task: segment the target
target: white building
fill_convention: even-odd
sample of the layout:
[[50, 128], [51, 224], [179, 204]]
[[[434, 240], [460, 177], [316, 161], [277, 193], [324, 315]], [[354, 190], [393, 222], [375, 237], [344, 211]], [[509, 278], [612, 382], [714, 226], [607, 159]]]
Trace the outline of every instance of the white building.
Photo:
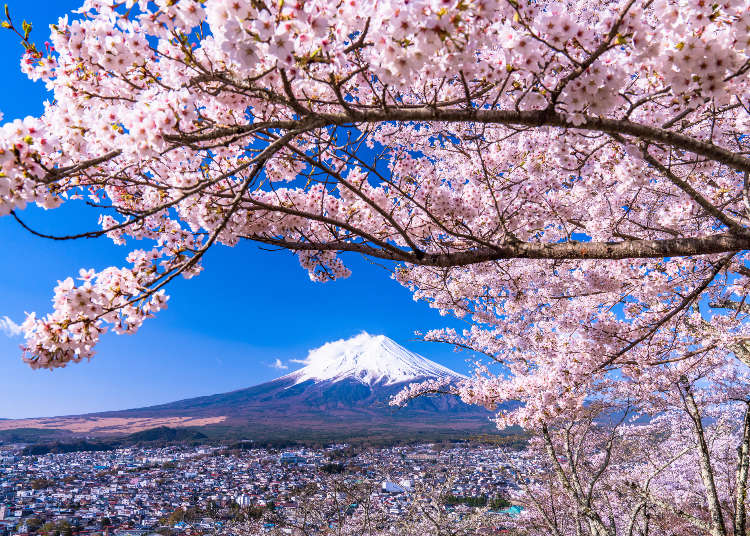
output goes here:
[[402, 487], [388, 480], [382, 482], [381, 488], [383, 492], [388, 493], [404, 493], [406, 490]]
[[237, 503], [239, 506], [244, 508], [250, 506], [251, 502], [251, 497], [245, 494], [240, 494], [242, 495], [238, 495], [235, 499]]

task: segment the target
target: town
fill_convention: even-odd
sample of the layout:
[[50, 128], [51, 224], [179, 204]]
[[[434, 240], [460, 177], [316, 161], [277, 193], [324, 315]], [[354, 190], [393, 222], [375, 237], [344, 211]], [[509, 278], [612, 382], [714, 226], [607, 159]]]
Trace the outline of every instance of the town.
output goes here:
[[141, 536], [157, 532], [170, 535], [283, 533], [288, 534], [321, 533], [344, 524], [365, 523], [390, 527], [415, 522], [426, 505], [437, 505], [438, 517], [448, 524], [479, 523], [486, 533], [503, 533], [505, 522], [521, 510], [509, 501], [515, 487], [512, 472], [529, 464], [521, 450], [463, 444], [428, 444], [382, 448], [354, 448], [342, 443], [321, 449], [304, 448], [286, 449], [255, 448], [249, 441], [236, 448], [209, 446], [173, 446], [157, 448], [126, 448], [103, 452], [75, 452], [62, 454], [24, 455], [18, 446], [0, 447], [0, 535], [90, 535]]

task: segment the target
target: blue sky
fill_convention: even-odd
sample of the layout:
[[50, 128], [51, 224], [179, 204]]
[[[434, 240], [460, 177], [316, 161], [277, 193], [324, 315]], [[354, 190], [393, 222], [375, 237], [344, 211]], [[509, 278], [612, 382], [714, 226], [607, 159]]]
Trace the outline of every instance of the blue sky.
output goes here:
[[[267, 381], [289, 371], [273, 368], [273, 362], [304, 358], [308, 350], [330, 340], [352, 336], [364, 330], [374, 334], [385, 334], [408, 348], [465, 374], [467, 354], [453, 353], [449, 347], [414, 341], [413, 331], [445, 326], [449, 321], [423, 303], [414, 303], [409, 292], [394, 282], [386, 271], [358, 257], [347, 258], [354, 274], [347, 280], [324, 284], [312, 283], [289, 252], [268, 253], [247, 242], [235, 248], [218, 247], [207, 254], [202, 275], [189, 281], [181, 280], [171, 287], [169, 308], [146, 322], [136, 336], [105, 335], [94, 360], [54, 371], [33, 371], [21, 361], [20, 339], [0, 331], [0, 418], [64, 415], [141, 406], [236, 389]], [[78, 269], [122, 265], [129, 248], [114, 246], [107, 238], [72, 242], [56, 242], [33, 237], [8, 218], [0, 218], [0, 324], [4, 316], [21, 323], [25, 311], [48, 312], [55, 281], [77, 274]], [[42, 84], [32, 83], [22, 75], [18, 66], [22, 49], [13, 33], [0, 31], [0, 70], [4, 74], [0, 107], [7, 120], [41, 113], [43, 101], [48, 97]], [[39, 45], [45, 41], [49, 25], [66, 12], [78, 7], [82, 0], [11, 0], [8, 4], [15, 22], [25, 18], [34, 24], [33, 38]], [[87, 230], [96, 225], [96, 214], [67, 209], [46, 212], [29, 207], [22, 216], [42, 231]]]

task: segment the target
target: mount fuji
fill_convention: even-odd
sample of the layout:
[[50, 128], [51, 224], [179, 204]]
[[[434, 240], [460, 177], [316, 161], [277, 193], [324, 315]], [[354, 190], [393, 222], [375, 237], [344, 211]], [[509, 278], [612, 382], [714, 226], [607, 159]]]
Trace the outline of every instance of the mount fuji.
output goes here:
[[295, 385], [309, 381], [318, 382], [336, 382], [350, 380], [358, 381], [366, 385], [381, 385], [386, 386], [415, 381], [422, 379], [448, 377], [463, 380], [463, 376], [430, 360], [409, 351], [383, 335], [371, 336], [365, 332], [352, 338], [328, 343], [310, 352], [303, 368], [280, 378], [293, 380]]
[[422, 438], [455, 436], [496, 431], [490, 420], [492, 413], [478, 407], [466, 405], [457, 398], [443, 395], [424, 397], [411, 401], [404, 409], [389, 406], [389, 399], [410, 383], [427, 379], [448, 377], [459, 382], [464, 376], [408, 350], [385, 336], [362, 333], [352, 338], [330, 342], [309, 352], [300, 369], [260, 385], [225, 393], [183, 400], [161, 405], [128, 410], [58, 418], [60, 422], [48, 424], [59, 428], [74, 428], [63, 421], [74, 419], [89, 419], [96, 423], [90, 432], [100, 434], [116, 433], [106, 424], [113, 421], [123, 433], [135, 431], [122, 423], [137, 422], [142, 430], [146, 422], [156, 426], [200, 426], [201, 432], [214, 437], [266, 440], [291, 439], [343, 439], [356, 437]]

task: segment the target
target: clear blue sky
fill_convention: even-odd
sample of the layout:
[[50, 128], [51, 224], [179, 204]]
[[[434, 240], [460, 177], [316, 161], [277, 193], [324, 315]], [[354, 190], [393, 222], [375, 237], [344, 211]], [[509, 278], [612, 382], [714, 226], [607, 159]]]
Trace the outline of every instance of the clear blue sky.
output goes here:
[[[325, 284], [312, 283], [290, 252], [268, 253], [247, 242], [235, 248], [218, 247], [207, 254], [204, 273], [189, 281], [181, 280], [171, 287], [169, 308], [146, 322], [136, 336], [105, 335], [94, 360], [54, 371], [33, 371], [21, 361], [18, 346], [23, 340], [0, 333], [0, 418], [65, 415], [142, 406], [246, 387], [272, 379], [288, 371], [273, 369], [273, 361], [305, 358], [308, 350], [330, 340], [352, 336], [362, 331], [387, 335], [410, 349], [466, 374], [468, 355], [440, 345], [414, 342], [413, 331], [445, 326], [448, 320], [423, 303], [415, 303], [408, 291], [389, 279], [389, 273], [356, 256], [348, 259], [354, 274], [347, 280]], [[80, 267], [100, 269], [110, 265], [122, 266], [129, 248], [115, 246], [107, 239], [56, 243], [31, 236], [8, 217], [0, 218], [0, 318], [6, 315], [16, 322], [24, 320], [24, 311], [49, 312], [53, 288], [57, 280], [76, 275]], [[26, 80], [18, 68], [22, 48], [12, 33], [3, 29], [0, 33], [0, 68], [3, 75], [1, 107], [5, 121], [41, 113], [43, 101], [49, 97], [43, 85]], [[65, 13], [80, 6], [81, 0], [9, 0], [9, 6], [15, 22], [25, 18], [34, 24], [32, 35], [39, 45], [48, 37], [48, 25]], [[61, 209], [49, 212], [28, 208], [22, 215], [41, 229], [49, 231], [93, 228], [97, 215]]]

